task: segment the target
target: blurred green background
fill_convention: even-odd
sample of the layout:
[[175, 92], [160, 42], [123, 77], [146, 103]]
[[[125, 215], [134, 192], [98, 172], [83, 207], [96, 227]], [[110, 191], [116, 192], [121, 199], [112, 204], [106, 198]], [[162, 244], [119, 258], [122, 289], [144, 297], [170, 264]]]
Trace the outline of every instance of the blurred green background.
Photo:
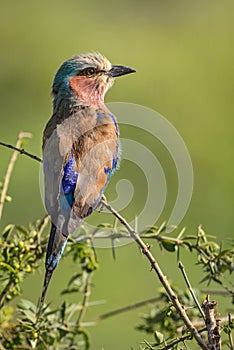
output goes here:
[[[234, 79], [234, 2], [213, 0], [181, 1], [132, 0], [104, 1], [80, 1], [76, 0], [44, 1], [0, 1], [0, 42], [1, 46], [0, 63], [0, 140], [13, 144], [20, 130], [32, 132], [34, 136], [24, 148], [40, 157], [42, 131], [51, 113], [51, 101], [50, 92], [53, 76], [62, 62], [75, 54], [91, 51], [99, 51], [108, 57], [112, 63], [129, 65], [137, 69], [137, 74], [121, 79], [107, 95], [106, 101], [120, 101], [141, 104], [158, 111], [174, 125], [185, 141], [192, 159], [194, 170], [194, 192], [190, 207], [181, 225], [185, 225], [190, 233], [194, 233], [201, 222], [207, 232], [218, 236], [224, 240], [233, 236], [233, 205], [234, 189], [233, 185], [234, 111], [233, 95]], [[148, 264], [133, 244], [117, 249], [117, 261], [113, 261], [110, 250], [104, 249], [98, 250], [101, 268], [95, 275], [92, 300], [105, 299], [106, 304], [92, 308], [86, 316], [86, 320], [94, 319], [99, 314], [136, 301], [149, 298], [156, 295], [158, 283], [149, 269]], [[1, 227], [10, 222], [25, 225], [43, 216], [45, 212], [39, 191], [39, 164], [21, 155], [16, 165], [8, 193], [13, 196], [13, 203], [5, 206]], [[148, 310], [147, 307], [99, 324], [90, 330], [92, 338], [92, 349], [128, 349], [132, 346], [137, 348], [140, 341], [148, 337], [134, 330], [139, 321], [139, 312]], [[167, 204], [158, 224], [169, 217], [176, 196], [176, 171], [164, 148], [144, 134], [141, 141], [150, 148], [162, 163], [169, 189]], [[141, 172], [124, 161], [107, 192], [111, 199], [115, 197], [115, 184], [122, 178], [132, 179], [137, 198], [124, 215], [130, 220], [138, 212], [145, 198], [141, 191], [144, 183]], [[48, 293], [48, 301], [58, 302], [61, 283], [66, 284], [68, 274], [76, 270], [71, 262], [63, 260], [55, 274]], [[42, 275], [36, 275], [28, 279], [24, 285], [24, 297], [36, 302], [42, 283]], [[155, 243], [154, 250], [169, 279], [180, 280], [179, 273], [171, 268], [172, 256], [159, 252]], [[11, 153], [8, 149], [0, 148], [0, 178], [4, 176]], [[200, 278], [199, 272], [195, 266], [191, 276], [192, 283], [197, 284]], [[120, 132], [127, 137], [134, 137], [134, 131], [125, 127]], [[177, 262], [173, 256], [173, 266]]]

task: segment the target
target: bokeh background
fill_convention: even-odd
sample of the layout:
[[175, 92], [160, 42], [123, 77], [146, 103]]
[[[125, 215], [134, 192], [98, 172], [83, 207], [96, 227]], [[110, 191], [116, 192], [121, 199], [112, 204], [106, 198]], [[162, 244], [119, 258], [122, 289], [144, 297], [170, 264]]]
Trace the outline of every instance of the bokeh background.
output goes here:
[[[40, 156], [42, 131], [51, 113], [51, 101], [50, 92], [53, 76], [62, 62], [75, 54], [91, 51], [99, 51], [108, 57], [112, 63], [129, 65], [137, 69], [137, 74], [121, 79], [107, 95], [106, 101], [132, 102], [152, 108], [162, 114], [175, 126], [187, 145], [194, 167], [194, 191], [191, 204], [181, 226], [185, 225], [189, 233], [195, 233], [200, 222], [208, 233], [217, 235], [221, 241], [233, 237], [233, 207], [234, 189], [233, 185], [234, 111], [233, 95], [234, 81], [234, 5], [233, 1], [206, 0], [190, 1], [181, 0], [165, 1], [148, 0], [88, 1], [69, 0], [51, 1], [6, 1], [0, 0], [0, 140], [14, 145], [19, 131], [33, 132], [33, 138], [24, 146], [28, 151]], [[148, 264], [133, 244], [117, 249], [117, 261], [113, 260], [111, 250], [99, 249], [100, 270], [95, 275], [91, 300], [105, 300], [105, 304], [93, 307], [85, 317], [88, 322], [104, 312], [157, 295], [158, 282], [150, 272]], [[8, 194], [13, 196], [13, 202], [5, 206], [1, 227], [11, 222], [26, 225], [43, 216], [45, 212], [39, 189], [39, 164], [32, 160], [20, 155], [13, 174]], [[148, 336], [133, 330], [140, 321], [139, 314], [149, 309], [147, 307], [99, 323], [96, 327], [89, 329], [92, 339], [92, 349], [130, 349], [130, 345], [136, 349], [140, 341]], [[116, 194], [115, 185], [121, 178], [128, 178], [134, 185], [135, 201], [122, 212], [129, 220], [138, 213], [145, 199], [142, 191], [146, 180], [141, 171], [128, 162], [124, 161], [108, 189], [107, 196], [114, 200]], [[175, 200], [177, 180], [173, 162], [162, 145], [147, 134], [141, 134], [140, 139], [155, 155], [161, 162], [168, 184], [168, 195], [165, 209], [157, 224], [168, 218]], [[63, 258], [50, 286], [48, 297], [53, 306], [60, 300], [59, 291], [66, 284], [68, 276], [77, 268]], [[180, 281], [175, 257], [161, 252], [154, 245], [159, 261], [170, 280]], [[42, 282], [42, 274], [36, 274], [27, 280], [23, 287], [23, 297], [37, 302]], [[11, 153], [8, 149], [0, 148], [0, 178], [4, 176]], [[198, 286], [201, 273], [189, 259], [191, 282]], [[123, 127], [121, 134], [125, 137], [139, 139], [134, 129]], [[189, 261], [185, 253], [184, 260]], [[95, 216], [90, 222], [95, 223]]]

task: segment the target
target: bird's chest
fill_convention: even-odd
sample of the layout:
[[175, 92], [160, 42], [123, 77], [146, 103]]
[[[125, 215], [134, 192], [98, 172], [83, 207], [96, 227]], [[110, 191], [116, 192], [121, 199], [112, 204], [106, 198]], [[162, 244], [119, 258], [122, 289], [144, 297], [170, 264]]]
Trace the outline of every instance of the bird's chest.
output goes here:
[[[66, 157], [69, 152], [73, 150], [77, 158], [79, 158], [86, 154], [92, 149], [99, 146], [99, 150], [100, 149], [104, 149], [109, 145], [114, 149], [117, 145], [117, 138], [116, 126], [112, 119], [107, 115], [103, 115], [100, 119], [100, 116], [96, 113], [90, 113], [90, 110], [88, 115], [83, 112], [72, 116], [63, 121], [63, 123], [59, 124], [57, 127], [56, 133], [58, 137], [58, 146], [60, 155]], [[101, 143], [102, 144], [101, 148], [100, 147]]]

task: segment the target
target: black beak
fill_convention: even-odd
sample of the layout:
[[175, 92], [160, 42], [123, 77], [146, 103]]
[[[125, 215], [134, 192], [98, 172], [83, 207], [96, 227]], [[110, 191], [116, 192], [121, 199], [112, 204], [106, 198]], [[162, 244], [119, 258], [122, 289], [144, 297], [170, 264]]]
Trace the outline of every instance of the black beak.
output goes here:
[[129, 67], [117, 65], [115, 65], [105, 74], [109, 75], [107, 76], [116, 77], [132, 73], [136, 72], [136, 70]]

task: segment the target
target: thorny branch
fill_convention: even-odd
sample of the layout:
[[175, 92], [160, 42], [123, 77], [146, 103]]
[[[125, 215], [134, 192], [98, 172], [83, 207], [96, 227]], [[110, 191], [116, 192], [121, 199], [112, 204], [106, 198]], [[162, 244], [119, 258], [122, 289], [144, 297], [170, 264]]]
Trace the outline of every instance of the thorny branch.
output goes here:
[[131, 236], [139, 246], [148, 259], [151, 265], [151, 267], [156, 273], [160, 281], [164, 287], [168, 295], [177, 311], [180, 315], [188, 329], [194, 337], [201, 348], [205, 350], [209, 350], [208, 346], [204, 342], [198, 331], [194, 326], [188, 317], [183, 307], [180, 303], [177, 296], [173, 291], [170, 285], [167, 280], [167, 277], [163, 273], [157, 262], [152, 254], [151, 254], [149, 246], [147, 246], [139, 236], [121, 215], [116, 211], [106, 202], [103, 199], [101, 202], [127, 229]]

